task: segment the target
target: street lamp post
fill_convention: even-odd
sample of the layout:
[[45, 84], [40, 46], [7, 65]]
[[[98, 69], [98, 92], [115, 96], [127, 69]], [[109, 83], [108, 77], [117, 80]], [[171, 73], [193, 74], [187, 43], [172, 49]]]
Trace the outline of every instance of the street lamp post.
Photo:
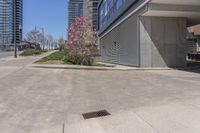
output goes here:
[[44, 28], [39, 27], [35, 27], [35, 29], [39, 29], [42, 30], [43, 38], [43, 51], [44, 49], [45, 37]]
[[14, 29], [13, 28], [14, 34], [14, 38], [13, 36], [14, 42], [14, 58], [17, 58], [17, 50], [16, 37], [16, 0], [13, 0], [14, 16], [14, 25], [13, 23]]

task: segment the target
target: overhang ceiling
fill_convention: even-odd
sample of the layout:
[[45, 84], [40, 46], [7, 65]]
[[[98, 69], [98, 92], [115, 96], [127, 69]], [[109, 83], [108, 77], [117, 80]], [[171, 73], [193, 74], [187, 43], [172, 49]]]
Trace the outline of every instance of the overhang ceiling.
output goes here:
[[145, 16], [151, 16], [168, 17], [181, 17], [188, 18], [188, 24], [191, 25], [196, 24], [200, 24], [200, 0], [151, 0], [148, 6], [148, 11], [142, 15]]
[[194, 6], [200, 5], [200, 0], [152, 0], [151, 3], [167, 4], [180, 5], [196, 5]]
[[193, 18], [200, 18], [200, 12], [194, 12], [180, 11], [163, 11], [153, 10], [149, 10], [148, 12], [143, 15], [146, 16], [156, 16], [171, 17], [178, 17]]

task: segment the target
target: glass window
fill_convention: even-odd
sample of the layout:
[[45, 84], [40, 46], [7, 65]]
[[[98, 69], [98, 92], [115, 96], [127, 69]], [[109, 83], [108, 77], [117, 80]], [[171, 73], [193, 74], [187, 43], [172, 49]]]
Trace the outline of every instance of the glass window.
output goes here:
[[100, 27], [104, 26], [107, 21], [111, 18], [112, 18], [112, 17], [118, 9], [120, 9], [122, 6], [126, 1], [127, 0], [104, 0], [101, 5], [99, 9], [100, 9], [100, 17], [99, 15], [100, 22], [99, 20], [100, 24]]
[[123, 2], [123, 0], [118, 0], [117, 3], [117, 8], [118, 10], [121, 6]]

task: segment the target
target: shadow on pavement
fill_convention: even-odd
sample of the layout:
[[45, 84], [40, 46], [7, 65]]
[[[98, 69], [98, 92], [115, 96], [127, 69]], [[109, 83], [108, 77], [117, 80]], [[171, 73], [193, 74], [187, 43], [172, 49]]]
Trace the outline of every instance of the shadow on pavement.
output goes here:
[[181, 69], [177, 69], [179, 70], [188, 72], [199, 73], [200, 73], [200, 61], [187, 61], [187, 67], [189, 68], [183, 69], [179, 68]]

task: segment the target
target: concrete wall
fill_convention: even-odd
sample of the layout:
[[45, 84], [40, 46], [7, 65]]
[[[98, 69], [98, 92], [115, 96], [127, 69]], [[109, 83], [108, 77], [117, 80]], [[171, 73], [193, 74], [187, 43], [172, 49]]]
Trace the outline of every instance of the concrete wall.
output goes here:
[[106, 35], [100, 39], [100, 43], [101, 49], [102, 60], [106, 62], [121, 64], [135, 66], [139, 66], [139, 50], [138, 31], [138, 24], [139, 26], [138, 20], [138, 16], [137, 14], [132, 16], [124, 22], [110, 32]]
[[159, 17], [140, 17], [140, 66], [143, 67], [172, 67], [185, 66], [186, 64], [187, 45], [186, 40], [186, 26], [187, 20], [184, 18], [179, 18]]

